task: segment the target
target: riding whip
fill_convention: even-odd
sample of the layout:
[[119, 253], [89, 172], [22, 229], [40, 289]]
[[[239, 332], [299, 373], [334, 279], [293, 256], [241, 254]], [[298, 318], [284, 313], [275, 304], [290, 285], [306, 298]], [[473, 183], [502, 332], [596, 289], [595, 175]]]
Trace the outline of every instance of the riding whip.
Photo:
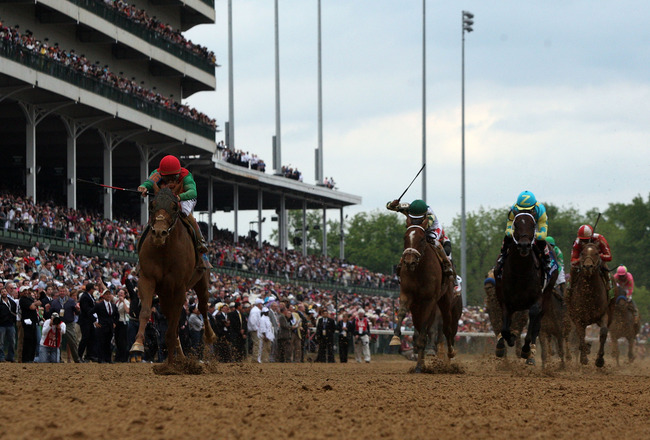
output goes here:
[[[75, 179], [80, 182], [87, 183], [106, 188], [136, 193], [141, 194], [141, 192], [136, 189], [132, 189], [113, 186], [97, 183], [92, 181], [79, 178]], [[147, 194], [149, 195], [153, 195], [152, 193], [148, 192]]]
[[400, 196], [397, 200], [400, 201], [402, 197], [403, 197], [410, 187], [414, 182], [420, 174], [425, 167], [426, 166], [426, 162], [425, 164], [423, 164], [421, 168], [418, 172], [414, 178], [408, 186]]
[[592, 234], [595, 233], [596, 227], [601, 217], [601, 213], [598, 213], [598, 216], [596, 221], [592, 229]]

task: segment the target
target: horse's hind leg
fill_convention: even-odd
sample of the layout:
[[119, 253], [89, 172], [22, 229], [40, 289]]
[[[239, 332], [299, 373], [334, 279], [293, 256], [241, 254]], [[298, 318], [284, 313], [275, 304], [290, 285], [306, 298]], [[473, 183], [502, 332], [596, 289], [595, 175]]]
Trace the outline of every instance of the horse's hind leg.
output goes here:
[[208, 276], [206, 272], [194, 287], [194, 289], [197, 294], [199, 305], [198, 303], [199, 310], [202, 314], [205, 325], [204, 326], [204, 333], [203, 338], [206, 346], [212, 346], [216, 341], [216, 336], [209, 322], [208, 315], [208, 302], [209, 298], [208, 291]]
[[599, 340], [600, 344], [599, 345], [599, 349], [597, 354], [597, 358], [595, 364], [599, 368], [604, 366], [605, 363], [604, 358], [604, 350], [605, 344], [607, 339], [608, 329], [605, 323], [607, 322], [607, 317], [604, 317], [601, 321]]
[[455, 341], [455, 336], [458, 323], [453, 321], [452, 314], [452, 306], [450, 303], [449, 295], [444, 295], [438, 303], [438, 307], [442, 317], [442, 329], [447, 342], [448, 352], [448, 358], [451, 359], [457, 355], [454, 347]]
[[619, 357], [619, 347], [618, 340], [614, 338], [613, 334], [612, 336], [612, 356], [614, 357], [617, 366], [620, 366]]
[[425, 354], [425, 349], [427, 344], [428, 336], [428, 331], [420, 331], [414, 345], [415, 350], [417, 353], [417, 362], [415, 370], [416, 373], [421, 373], [424, 366]]
[[634, 353], [635, 349], [635, 337], [631, 337], [633, 338], [628, 338], [628, 359], [631, 364], [634, 361], [635, 357]]

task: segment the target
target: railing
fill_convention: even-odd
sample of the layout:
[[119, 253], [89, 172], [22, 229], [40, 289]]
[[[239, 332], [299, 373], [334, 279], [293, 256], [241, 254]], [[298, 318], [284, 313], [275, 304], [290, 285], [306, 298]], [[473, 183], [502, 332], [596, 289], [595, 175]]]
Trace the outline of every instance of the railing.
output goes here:
[[[73, 3], [109, 21], [126, 30], [132, 34], [148, 42], [205, 71], [214, 75], [215, 66], [205, 57], [198, 54], [183, 46], [166, 39], [163, 35], [133, 21], [118, 11], [104, 4], [104, 2], [96, 0], [69, 0]], [[215, 7], [212, 0], [201, 0]]]
[[0, 43], [0, 55], [46, 74], [73, 84], [83, 89], [111, 100], [135, 109], [180, 128], [191, 132], [214, 141], [215, 133], [213, 128], [153, 102], [148, 101], [140, 96], [125, 92], [98, 79], [87, 75], [70, 67], [21, 47], [13, 45], [3, 40]]
[[[102, 258], [135, 263], [138, 259], [137, 253], [123, 250], [107, 248], [102, 246], [67, 239], [63, 230], [48, 229], [46, 233], [31, 233], [20, 230], [0, 228], [0, 242], [8, 243], [17, 246], [28, 247], [37, 241], [41, 243], [49, 243], [51, 251], [62, 252], [68, 252], [72, 247], [77, 254], [92, 256], [98, 256]], [[253, 279], [261, 278], [275, 282], [299, 285], [310, 288], [378, 296], [398, 298], [398, 289], [359, 286], [355, 285], [346, 285], [339, 283], [306, 280], [299, 278], [291, 278], [280, 275], [267, 274], [240, 269], [234, 265], [228, 266], [214, 266], [213, 271], [233, 276], [240, 276]]]

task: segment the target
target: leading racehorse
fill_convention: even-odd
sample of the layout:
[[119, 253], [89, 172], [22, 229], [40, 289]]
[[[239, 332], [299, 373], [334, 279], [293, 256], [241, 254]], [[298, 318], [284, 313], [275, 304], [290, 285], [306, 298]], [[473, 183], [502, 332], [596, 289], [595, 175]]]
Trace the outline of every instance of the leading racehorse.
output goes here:
[[457, 321], [452, 320], [452, 310], [455, 294], [452, 287], [451, 282], [443, 282], [442, 266], [431, 245], [427, 242], [425, 228], [418, 224], [412, 224], [417, 220], [410, 217], [407, 221], [408, 226], [404, 236], [404, 249], [401, 260], [400, 279], [400, 304], [395, 331], [395, 336], [400, 336], [401, 332], [400, 327], [406, 313], [410, 310], [415, 328], [418, 334], [414, 347], [417, 352], [416, 372], [421, 372], [424, 365], [425, 350], [435, 315], [436, 305], [440, 308], [443, 322], [443, 332], [447, 341], [448, 351], [448, 358], [455, 357], [454, 338], [457, 328]]
[[[178, 326], [181, 310], [186, 300], [186, 293], [190, 288], [196, 292], [198, 299], [198, 306], [205, 323], [209, 322], [207, 314], [208, 308], [208, 271], [198, 261], [194, 246], [194, 241], [187, 227], [182, 223], [178, 199], [169, 188], [162, 188], [156, 194], [150, 204], [149, 233], [144, 234], [138, 250], [140, 268], [138, 284], [138, 294], [141, 300], [140, 323], [136, 339], [130, 351], [132, 361], [141, 361], [144, 350], [144, 332], [151, 313], [152, 299], [156, 293], [159, 298], [162, 311], [168, 321], [168, 327], [165, 337], [168, 352], [167, 363], [172, 365], [177, 357], [184, 358], [178, 335]], [[205, 325], [204, 338], [206, 344], [212, 344], [216, 338], [210, 325]]]
[[588, 243], [582, 249], [577, 270], [573, 270], [569, 288], [565, 300], [569, 317], [575, 326], [580, 346], [580, 361], [583, 365], [588, 363], [587, 356], [590, 350], [590, 345], [585, 340], [585, 328], [589, 325], [596, 323], [600, 328], [599, 340], [600, 344], [595, 365], [599, 367], [604, 367], [604, 347], [607, 339], [608, 327], [611, 321], [611, 314], [606, 285], [600, 273], [602, 264], [598, 244]]
[[496, 295], [502, 311], [502, 330], [496, 346], [496, 356], [503, 357], [506, 353], [505, 343], [512, 347], [515, 343], [515, 336], [511, 331], [512, 316], [514, 312], [529, 309], [529, 319], [526, 337], [521, 353], [522, 358], [527, 359], [526, 364], [535, 365], [536, 339], [539, 335], [545, 302], [549, 297], [558, 276], [557, 270], [553, 272], [544, 289], [544, 266], [533, 250], [537, 229], [535, 218], [530, 213], [524, 212], [516, 215], [513, 221], [512, 234], [513, 242], [508, 250], [508, 255], [504, 263], [501, 277], [496, 279]]

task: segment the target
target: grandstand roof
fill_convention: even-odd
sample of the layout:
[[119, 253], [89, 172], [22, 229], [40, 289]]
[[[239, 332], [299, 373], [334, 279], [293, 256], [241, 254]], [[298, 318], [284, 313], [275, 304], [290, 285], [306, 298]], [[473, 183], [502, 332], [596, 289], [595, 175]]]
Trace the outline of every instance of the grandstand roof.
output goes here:
[[362, 197], [332, 189], [322, 186], [301, 182], [281, 176], [249, 169], [220, 160], [199, 159], [186, 162], [196, 179], [206, 179], [212, 176], [214, 180], [214, 208], [219, 209], [229, 210], [234, 208], [234, 185], [239, 187], [239, 210], [258, 210], [258, 190], [263, 189], [263, 209], [275, 209], [279, 207], [281, 194], [285, 194], [285, 204], [287, 209], [302, 209], [304, 200], [307, 209], [338, 208], [362, 203]]

